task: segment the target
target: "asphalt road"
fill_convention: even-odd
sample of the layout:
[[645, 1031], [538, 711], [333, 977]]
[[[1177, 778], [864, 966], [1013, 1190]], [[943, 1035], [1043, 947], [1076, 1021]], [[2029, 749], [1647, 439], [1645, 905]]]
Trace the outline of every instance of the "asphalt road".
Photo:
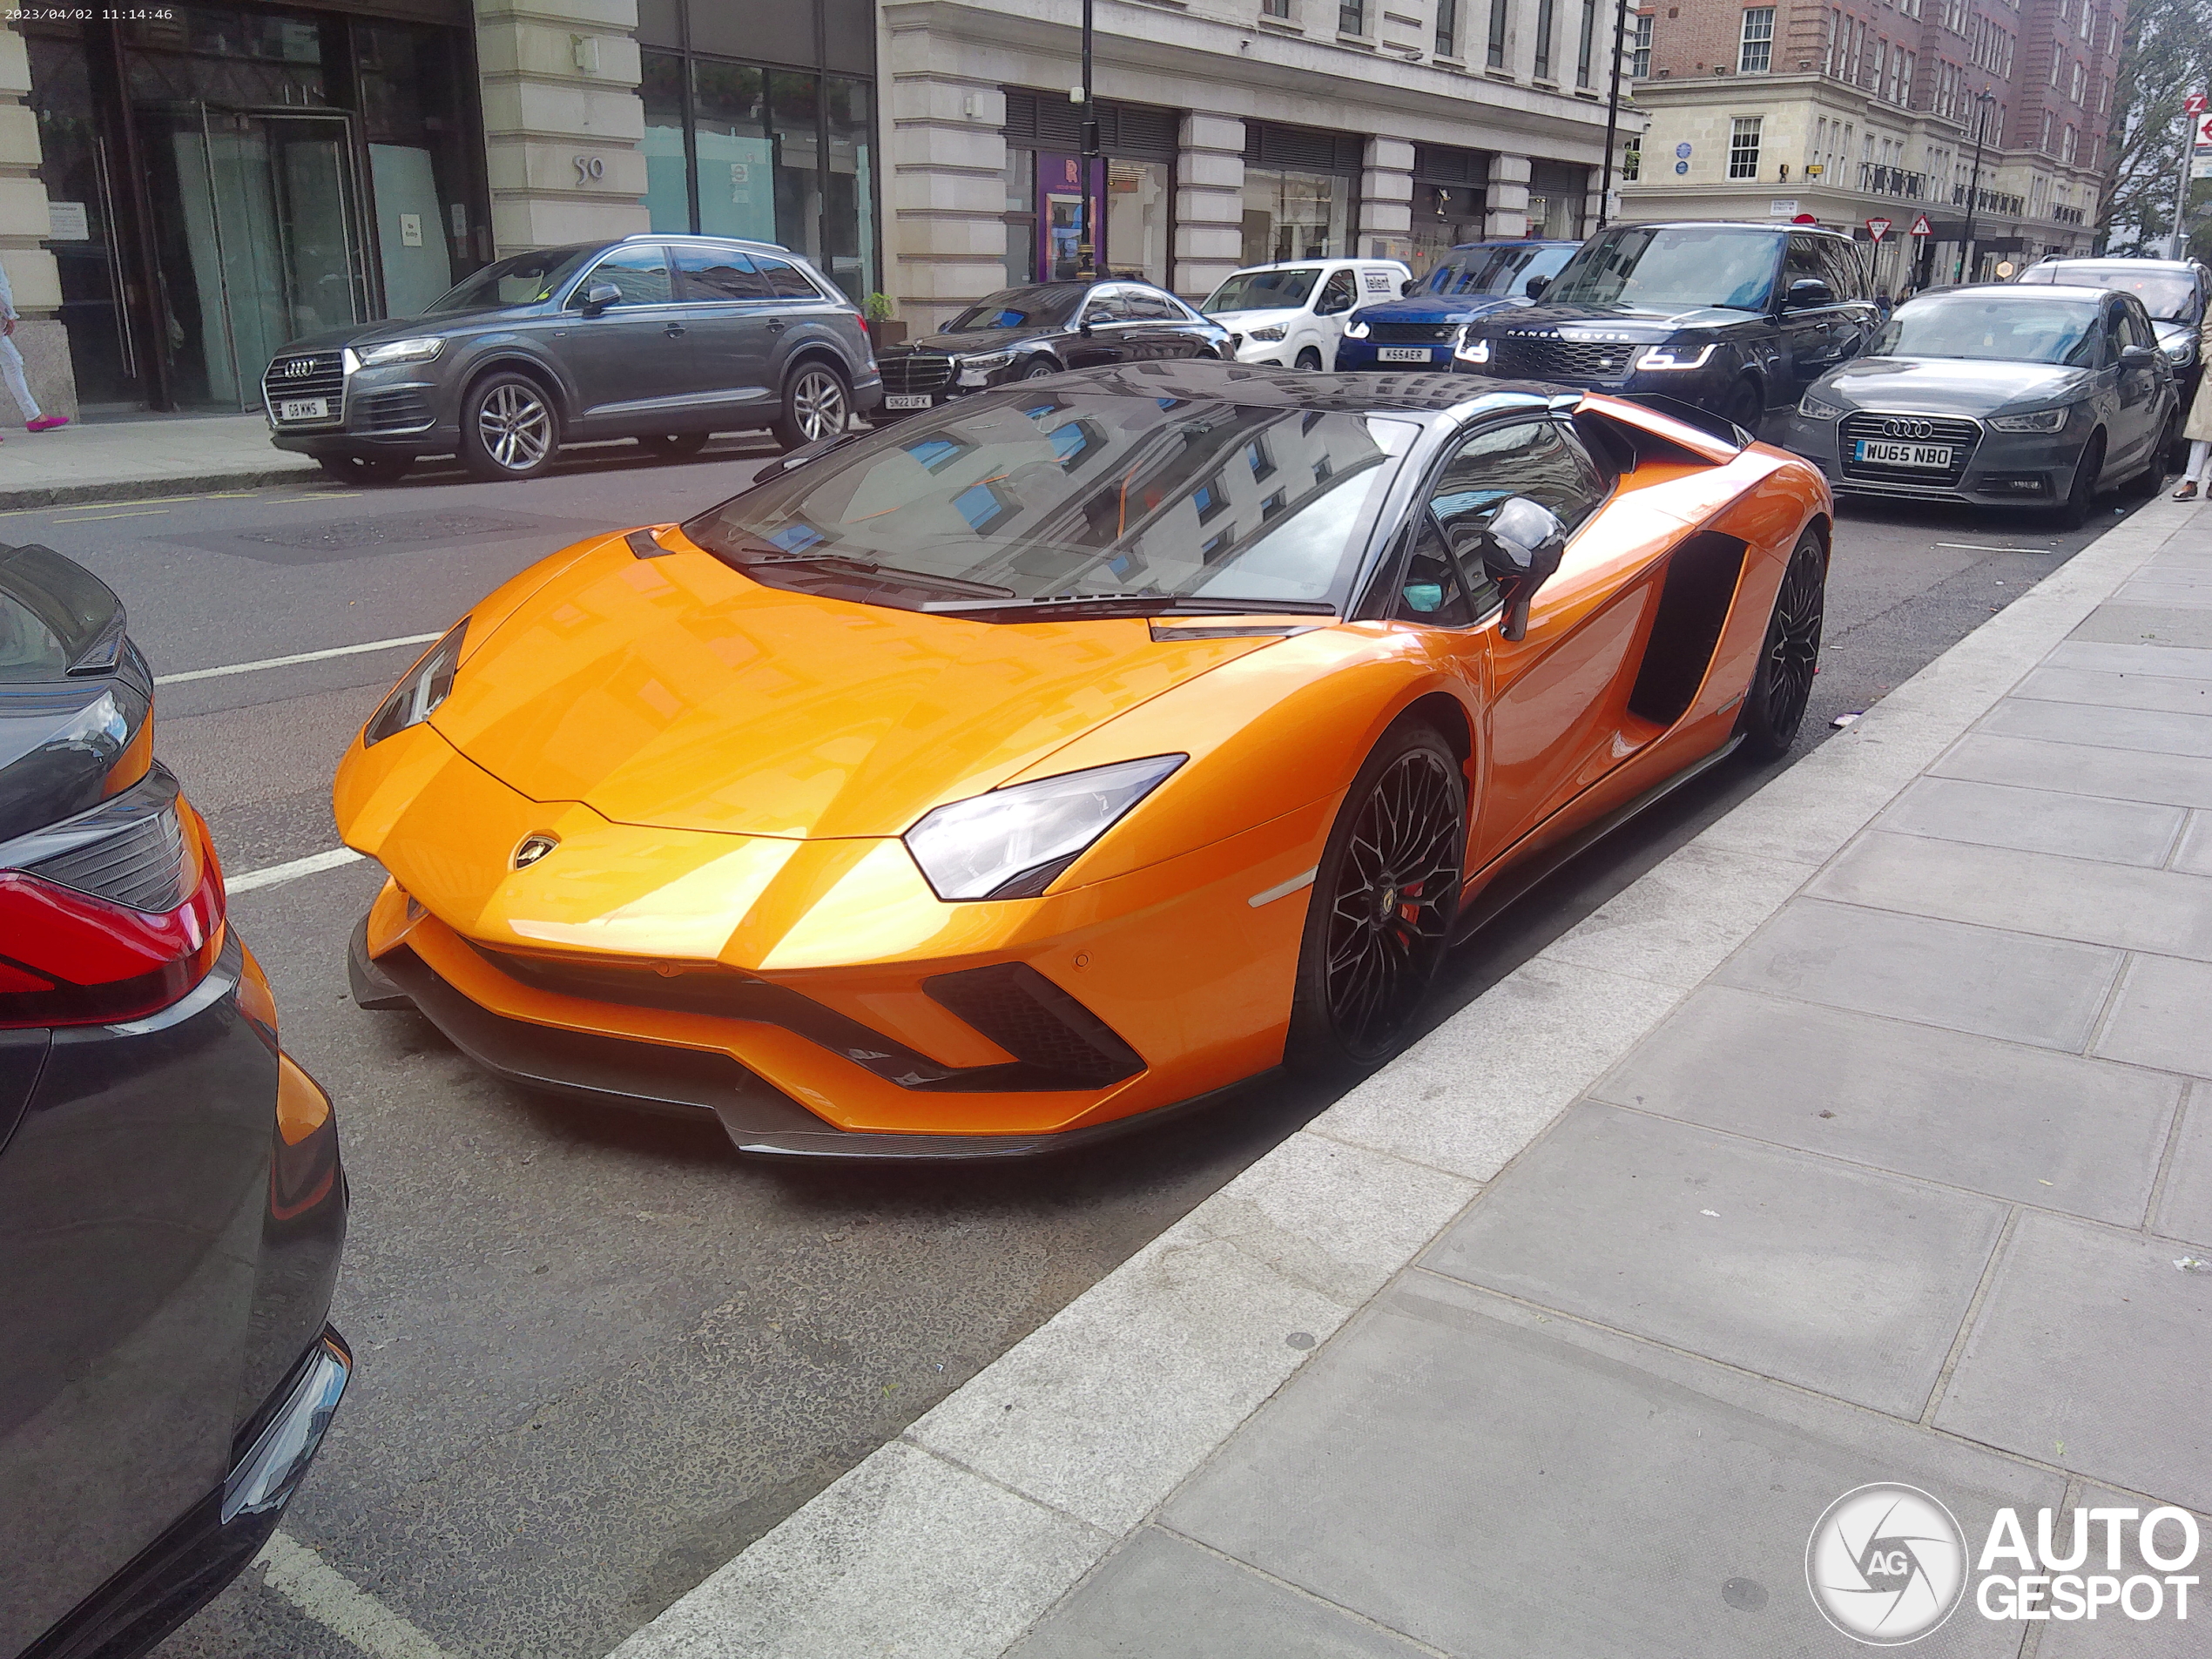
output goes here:
[[[414, 1015], [361, 1014], [346, 997], [342, 944], [379, 878], [361, 863], [239, 895], [233, 910], [278, 986], [285, 1041], [337, 1098], [354, 1197], [354, 1229], [334, 1314], [361, 1359], [354, 1389], [285, 1529], [374, 1602], [314, 1571], [274, 1589], [252, 1571], [159, 1649], [167, 1659], [424, 1654], [407, 1624], [448, 1654], [597, 1656], [1059, 1308], [1328, 1102], [1298, 1080], [1263, 1080], [1207, 1117], [1060, 1164], [937, 1172], [804, 1170], [739, 1160], [716, 1129], [567, 1107], [484, 1078]], [[549, 550], [597, 529], [685, 516], [732, 491], [770, 449], [727, 442], [698, 462], [669, 466], [618, 449], [528, 484], [477, 485], [434, 474], [386, 490], [316, 487], [4, 515], [0, 541], [44, 541], [92, 566], [126, 597], [137, 637], [165, 676], [439, 631], [482, 592]], [[2064, 536], [2031, 516], [1878, 506], [1846, 508], [1830, 580], [1826, 652], [1800, 755], [2117, 521], [2109, 502], [2088, 530]], [[233, 876], [335, 846], [327, 792], [334, 759], [416, 646], [172, 683], [160, 692], [157, 745], [211, 821]], [[1762, 783], [1767, 772], [1731, 764], [1699, 780], [1531, 894], [1454, 959], [1436, 1017], [1465, 1002]]]

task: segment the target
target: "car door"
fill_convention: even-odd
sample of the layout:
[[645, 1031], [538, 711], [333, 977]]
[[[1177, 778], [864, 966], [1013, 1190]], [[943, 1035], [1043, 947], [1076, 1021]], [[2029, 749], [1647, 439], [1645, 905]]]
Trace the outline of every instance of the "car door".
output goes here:
[[1360, 301], [1354, 269], [1345, 266], [1331, 272], [1312, 302], [1312, 320], [1316, 326], [1313, 341], [1325, 368], [1332, 366], [1344, 322]]
[[770, 371], [776, 308], [769, 285], [745, 251], [713, 246], [675, 244], [671, 248], [685, 333], [682, 336], [688, 390], [708, 419], [718, 408], [752, 406], [772, 395], [775, 381]]
[[1077, 312], [1076, 330], [1067, 339], [1066, 348], [1069, 368], [1076, 368], [1109, 365], [1130, 361], [1128, 331], [1130, 320], [1122, 288], [1117, 285], [1103, 285], [1093, 289]]
[[[666, 248], [660, 243], [625, 243], [609, 251], [571, 287], [564, 324], [554, 330], [553, 345], [577, 390], [581, 424], [604, 431], [626, 430], [664, 410], [682, 410], [696, 395], [685, 389], [690, 373], [685, 309], [676, 302]], [[593, 314], [583, 308], [587, 296], [601, 285], [617, 288], [617, 298]]]
[[1204, 342], [1197, 337], [1180, 306], [1168, 295], [1143, 287], [1131, 286], [1123, 289], [1123, 307], [1128, 320], [1123, 327], [1130, 361], [1163, 361], [1194, 356]]
[[771, 294], [761, 320], [767, 341], [766, 386], [779, 397], [786, 368], [794, 351], [807, 340], [821, 338], [820, 322], [838, 311], [799, 267], [789, 261], [756, 253], [752, 260]]
[[[2114, 424], [2110, 445], [2110, 461], [2131, 466], [2140, 462], [2158, 436], [2157, 427], [2165, 411], [2159, 395], [2160, 363], [2155, 352], [2155, 336], [2146, 318], [2138, 324], [2135, 302], [2131, 296], [2117, 296], [2107, 306], [2107, 343], [2117, 375], [2118, 415]], [[2150, 353], [2133, 349], [2137, 347], [2152, 347]]]
[[[1786, 373], [1767, 388], [1767, 404], [1794, 403], [1818, 376], [1838, 360], [1836, 332], [1843, 313], [1832, 287], [1833, 273], [1822, 254], [1819, 238], [1800, 233], [1789, 235], [1777, 298], [1781, 354]], [[1790, 297], [1792, 286], [1804, 280], [1818, 281], [1829, 293], [1826, 300], [1817, 305], [1793, 304]]]
[[1861, 352], [1882, 320], [1872, 299], [1865, 261], [1857, 245], [1826, 236], [1817, 239], [1817, 253], [1831, 273], [1831, 286], [1838, 303], [1828, 344], [1828, 368], [1832, 368]]
[[1507, 642], [1494, 626], [1482, 631], [1491, 689], [1482, 808], [1472, 838], [1470, 870], [1491, 861], [1632, 752], [1618, 744], [1631, 656], [1650, 590], [1649, 583], [1622, 582], [1593, 538], [1575, 536], [1601, 508], [1612, 482], [1566, 421], [1541, 416], [1479, 428], [1447, 458], [1430, 490], [1430, 507], [1459, 563], [1460, 577], [1478, 606], [1487, 602], [1480, 551], [1484, 528], [1509, 499], [1527, 497], [1556, 515], [1571, 536], [1559, 570], [1535, 596], [1524, 638]]

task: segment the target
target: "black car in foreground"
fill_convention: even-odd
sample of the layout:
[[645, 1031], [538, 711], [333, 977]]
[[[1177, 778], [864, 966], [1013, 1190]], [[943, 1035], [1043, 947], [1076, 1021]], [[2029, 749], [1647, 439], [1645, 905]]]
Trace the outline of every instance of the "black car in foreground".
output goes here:
[[274, 1001], [260, 966], [226, 921], [224, 881], [204, 823], [152, 754], [152, 676], [113, 594], [82, 568], [44, 548], [0, 548], [0, 1655], [37, 1659], [125, 1659], [151, 1647], [225, 1586], [264, 1545], [314, 1456], [352, 1372], [348, 1349], [326, 1322], [348, 1204], [330, 1099], [278, 1045]]
[[1527, 309], [1505, 309], [1469, 323], [1453, 357], [1457, 371], [1554, 382], [1614, 394], [1659, 395], [1718, 414], [1757, 435], [1768, 413], [1792, 406], [1814, 379], [1859, 351], [1879, 321], [1859, 253], [1851, 239], [1837, 233], [1793, 226], [1699, 222], [1618, 225], [1586, 241]]
[[805, 260], [775, 245], [706, 237], [648, 235], [518, 253], [469, 276], [418, 317], [351, 325], [293, 341], [273, 359], [261, 386], [275, 447], [311, 455], [337, 476], [388, 482], [402, 475], [418, 456], [455, 455], [479, 478], [529, 478], [552, 464], [563, 442], [635, 438], [667, 456], [696, 454], [714, 433], [770, 428], [787, 448], [840, 434], [880, 395], [870, 343], [859, 310]]
[[923, 410], [985, 388], [1077, 368], [1196, 358], [1229, 359], [1235, 344], [1230, 331], [1164, 290], [1142, 281], [1118, 279], [1045, 283], [1001, 291], [970, 306], [938, 333], [883, 349], [879, 354], [884, 415], [895, 415]]

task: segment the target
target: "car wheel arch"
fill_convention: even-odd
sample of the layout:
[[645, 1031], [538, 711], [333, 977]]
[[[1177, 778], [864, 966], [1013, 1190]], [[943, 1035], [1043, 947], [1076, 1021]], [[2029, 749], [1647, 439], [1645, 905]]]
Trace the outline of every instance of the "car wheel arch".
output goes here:
[[860, 377], [855, 368], [835, 347], [826, 341], [819, 339], [800, 343], [792, 349], [785, 364], [781, 383], [787, 384], [791, 377], [811, 363], [819, 362], [837, 371], [850, 388]]
[[577, 408], [567, 381], [552, 366], [529, 354], [507, 350], [493, 352], [469, 364], [462, 379], [462, 390], [457, 408], [465, 405], [486, 376], [501, 372], [514, 372], [534, 381], [552, 402], [564, 425], [577, 419]]

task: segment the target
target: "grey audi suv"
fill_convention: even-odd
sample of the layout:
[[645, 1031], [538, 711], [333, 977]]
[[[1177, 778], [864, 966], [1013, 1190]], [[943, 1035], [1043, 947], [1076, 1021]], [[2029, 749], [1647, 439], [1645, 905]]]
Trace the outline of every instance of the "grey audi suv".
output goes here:
[[697, 453], [714, 433], [768, 428], [787, 448], [835, 435], [881, 402], [878, 368], [860, 311], [803, 258], [769, 243], [655, 233], [518, 253], [474, 273], [416, 317], [352, 325], [294, 341], [274, 357], [262, 380], [266, 410], [276, 448], [309, 455], [337, 477], [389, 482], [421, 456], [453, 455], [482, 479], [522, 479], [543, 472], [565, 442], [634, 438], [667, 456]]

